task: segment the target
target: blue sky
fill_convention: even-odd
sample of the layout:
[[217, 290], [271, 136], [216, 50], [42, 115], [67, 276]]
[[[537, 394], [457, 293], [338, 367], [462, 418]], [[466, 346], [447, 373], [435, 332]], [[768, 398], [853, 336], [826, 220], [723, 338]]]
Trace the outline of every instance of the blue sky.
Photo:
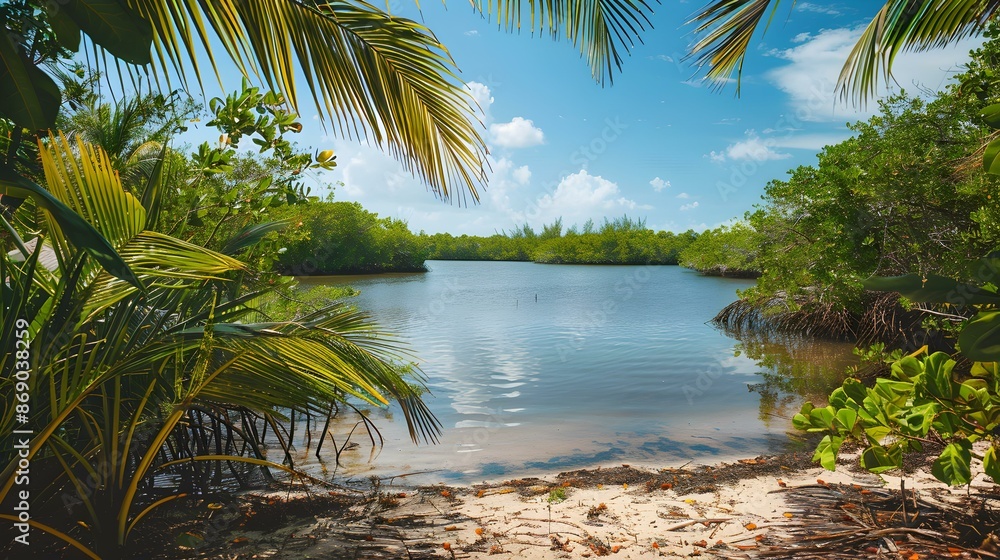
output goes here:
[[[714, 227], [741, 215], [760, 199], [765, 184], [797, 166], [813, 164], [821, 147], [848, 137], [847, 123], [872, 114], [874, 102], [865, 111], [836, 102], [834, 85], [842, 63], [876, 7], [873, 2], [783, 2], [768, 33], [754, 41], [745, 65], [740, 98], [731, 84], [719, 93], [706, 86], [684, 56], [693, 39], [691, 26], [683, 24], [701, 3], [669, 1], [654, 6], [653, 27], [625, 60], [612, 85], [603, 87], [593, 81], [588, 65], [570, 43], [526, 34], [506, 34], [462, 3], [424, 3], [419, 13], [412, 3], [391, 0], [392, 13], [423, 21], [448, 47], [473, 95], [484, 109], [484, 135], [490, 147], [492, 175], [479, 204], [466, 207], [442, 202], [377, 148], [327, 135], [312, 108], [303, 104], [301, 146], [336, 150], [339, 167], [317, 178], [313, 193], [324, 194], [321, 184], [343, 182], [335, 191], [336, 200], [360, 201], [369, 211], [406, 220], [413, 231], [489, 234], [527, 222], [537, 229], [561, 216], [566, 226], [625, 214], [646, 219], [648, 228], [676, 231]], [[973, 39], [943, 50], [899, 56], [893, 71], [898, 85], [914, 93], [918, 86], [937, 90], [956, 72], [978, 40]]]

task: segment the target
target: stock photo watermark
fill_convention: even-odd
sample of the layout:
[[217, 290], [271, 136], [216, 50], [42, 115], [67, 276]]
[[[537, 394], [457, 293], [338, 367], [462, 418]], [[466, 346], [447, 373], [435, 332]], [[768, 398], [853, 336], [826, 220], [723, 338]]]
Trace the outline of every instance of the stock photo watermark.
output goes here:
[[33, 431], [28, 428], [31, 409], [30, 403], [31, 357], [31, 341], [28, 321], [20, 317], [15, 324], [15, 369], [13, 374], [15, 385], [15, 403], [14, 407], [16, 424], [20, 427], [13, 430], [13, 448], [17, 457], [17, 467], [14, 473], [14, 491], [16, 498], [14, 508], [14, 515], [18, 520], [13, 524], [16, 531], [15, 542], [25, 546], [29, 545], [31, 512], [30, 491], [30, 444]]

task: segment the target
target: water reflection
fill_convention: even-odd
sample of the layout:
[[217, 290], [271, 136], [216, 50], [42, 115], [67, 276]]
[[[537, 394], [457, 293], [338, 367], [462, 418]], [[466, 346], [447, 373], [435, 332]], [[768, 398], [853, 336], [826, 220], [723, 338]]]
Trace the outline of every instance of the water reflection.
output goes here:
[[818, 340], [790, 334], [759, 332], [754, 333], [742, 330], [734, 351], [753, 360], [758, 368], [759, 381], [748, 385], [749, 390], [760, 395], [759, 419], [767, 424], [777, 421], [784, 422], [798, 411], [803, 402], [810, 401], [818, 405], [823, 405], [831, 391], [842, 384], [848, 368], [858, 363], [851, 343]]

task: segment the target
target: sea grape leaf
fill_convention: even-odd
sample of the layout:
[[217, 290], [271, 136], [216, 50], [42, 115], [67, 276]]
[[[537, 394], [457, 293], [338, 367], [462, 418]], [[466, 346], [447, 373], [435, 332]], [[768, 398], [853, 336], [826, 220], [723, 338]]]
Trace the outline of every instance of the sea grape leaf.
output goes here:
[[991, 477], [995, 483], [1000, 483], [1000, 459], [997, 455], [997, 451], [996, 447], [991, 446], [984, 455], [983, 462], [983, 466], [985, 474]]
[[923, 378], [927, 391], [934, 396], [945, 399], [951, 399], [953, 395], [952, 380], [952, 370], [955, 364], [945, 352], [936, 352], [925, 359], [924, 363], [925, 371]]
[[932, 474], [939, 480], [951, 486], [968, 484], [971, 480], [971, 444], [968, 440], [964, 439], [948, 444], [932, 466]]
[[961, 332], [958, 338], [962, 353], [968, 358], [975, 361], [986, 362], [1000, 360], [1000, 311], [984, 311], [977, 314], [965, 327]]
[[834, 471], [836, 466], [836, 459], [838, 451], [844, 440], [844, 438], [830, 435], [826, 435], [818, 444], [812, 460], [821, 464], [826, 470]]
[[862, 454], [860, 461], [863, 468], [877, 474], [886, 471], [901, 467], [902, 462], [902, 451], [897, 447], [892, 447], [888, 448], [880, 446], [872, 446], [865, 450]]

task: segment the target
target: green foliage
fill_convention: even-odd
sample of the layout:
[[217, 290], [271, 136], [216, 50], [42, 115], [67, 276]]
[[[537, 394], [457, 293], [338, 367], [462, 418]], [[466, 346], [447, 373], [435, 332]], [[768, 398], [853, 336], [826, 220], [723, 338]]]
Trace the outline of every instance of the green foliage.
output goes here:
[[[250, 87], [245, 80], [242, 89], [223, 98], [213, 98], [209, 104], [213, 117], [206, 123], [221, 132], [217, 143], [204, 142], [188, 157], [175, 157], [170, 168], [172, 178], [169, 196], [164, 197], [164, 207], [159, 222], [160, 228], [169, 233], [218, 250], [232, 246], [231, 241], [247, 234], [266, 223], [281, 220], [278, 209], [286, 205], [303, 204], [314, 199], [305, 183], [305, 177], [316, 179], [318, 172], [336, 168], [336, 158], [329, 150], [314, 154], [297, 149], [290, 136], [302, 131], [297, 116], [286, 110], [283, 95]], [[262, 236], [259, 243], [242, 246], [246, 250], [241, 256], [259, 270], [269, 271], [277, 260], [278, 251], [285, 241], [297, 237], [292, 231], [288, 236]], [[247, 141], [258, 147], [255, 154], [242, 149]]]
[[275, 216], [285, 220], [296, 233], [294, 238], [286, 240], [276, 263], [276, 268], [285, 274], [295, 275], [350, 274], [425, 271], [424, 262], [427, 257], [427, 252], [420, 240], [410, 232], [405, 222], [390, 218], [379, 218], [377, 214], [364, 210], [359, 203], [325, 201], [287, 207], [275, 213]]
[[844, 441], [850, 439], [860, 442], [864, 447], [860, 461], [864, 468], [877, 473], [901, 467], [904, 452], [921, 450], [928, 443], [943, 443], [944, 447], [933, 466], [933, 476], [950, 485], [968, 484], [971, 479], [972, 443], [981, 440], [991, 441], [991, 447], [981, 460], [988, 476], [1000, 484], [1000, 471], [997, 467], [994, 432], [1000, 425], [1000, 381], [996, 362], [976, 363], [970, 376], [962, 381], [954, 371], [955, 361], [941, 352], [918, 358], [919, 352], [892, 362], [890, 377], [877, 379], [871, 388], [851, 377], [831, 393], [826, 408], [817, 408], [807, 402], [793, 419], [793, 425], [798, 429], [823, 435], [813, 458], [830, 470], [834, 469], [839, 448]]
[[760, 271], [756, 262], [758, 253], [764, 241], [754, 228], [745, 222], [740, 221], [728, 226], [724, 226], [704, 232], [680, 254], [680, 264], [709, 276], [753, 277], [759, 275]]
[[[23, 403], [30, 414], [7, 405], [0, 416], [0, 503], [8, 504], [19, 494], [14, 475], [22, 459], [12, 441], [14, 428], [32, 430], [26, 459], [31, 461], [32, 523], [95, 559], [121, 557], [140, 521], [157, 506], [185, 495], [172, 488], [165, 497], [156, 495], [157, 480], [177, 478], [206, 491], [247, 465], [294, 472], [293, 466], [265, 456], [261, 428], [275, 429], [288, 412], [326, 417], [335, 403], [353, 399], [381, 407], [394, 400], [401, 405], [413, 438], [435, 439], [439, 426], [420, 399], [419, 372], [399, 367], [404, 354], [362, 314], [344, 304], [324, 305], [291, 321], [289, 316], [257, 324], [251, 302], [266, 301], [281, 284], [256, 281], [242, 261], [146, 228], [148, 207], [124, 189], [106, 153], [78, 139], [75, 144], [56, 136], [39, 147], [49, 197], [63, 205], [42, 213], [33, 251], [18, 259], [5, 252], [0, 257], [0, 269], [7, 280], [0, 316], [3, 349], [0, 364], [5, 371], [21, 371], [29, 389], [19, 388], [12, 376], [0, 380], [0, 400]], [[89, 223], [122, 260], [134, 278], [132, 284], [115, 277], [75, 248], [74, 231], [57, 216], [70, 211]], [[29, 396], [28, 403], [14, 400], [17, 392]], [[14, 516], [0, 512], [0, 518], [16, 521]]]
[[592, 221], [587, 222], [580, 233], [575, 226], [564, 232], [561, 220], [545, 226], [539, 235], [527, 224], [511, 232], [485, 237], [463, 235], [458, 237], [447, 234], [424, 235], [429, 251], [427, 258], [447, 260], [497, 260], [530, 261], [548, 264], [604, 264], [627, 265], [644, 264], [677, 265], [680, 253], [698, 236], [692, 230], [678, 235], [671, 232], [655, 232], [647, 228], [644, 221], [623, 217], [612, 220], [606, 219], [596, 232]]
[[561, 502], [566, 500], [566, 495], [565, 488], [558, 486], [560, 487], [555, 487], [550, 490], [548, 498], [548, 502], [552, 503], [556, 503]]
[[266, 295], [254, 306], [267, 320], [276, 321], [296, 321], [334, 305], [347, 298], [356, 296], [360, 293], [356, 289], [346, 286], [333, 286], [325, 285], [311, 286], [307, 288], [298, 287], [293, 283], [281, 286]]

